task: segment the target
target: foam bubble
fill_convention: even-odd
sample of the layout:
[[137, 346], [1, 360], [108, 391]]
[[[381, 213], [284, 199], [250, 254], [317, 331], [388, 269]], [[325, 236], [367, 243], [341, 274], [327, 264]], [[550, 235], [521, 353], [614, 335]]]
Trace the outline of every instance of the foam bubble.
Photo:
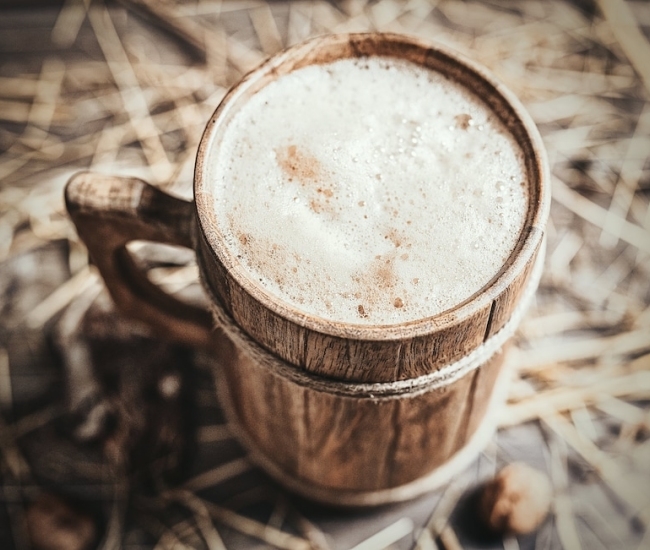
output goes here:
[[219, 147], [208, 153], [208, 180], [214, 188], [216, 216], [231, 252], [269, 293], [303, 312], [337, 321], [362, 324], [394, 324], [435, 315], [469, 298], [497, 274], [518, 240], [527, 206], [526, 186], [519, 185], [526, 176], [521, 150], [503, 126], [474, 95], [440, 75], [402, 61], [372, 58], [359, 60], [342, 60], [323, 66], [306, 67], [278, 79], [253, 96], [228, 123]]

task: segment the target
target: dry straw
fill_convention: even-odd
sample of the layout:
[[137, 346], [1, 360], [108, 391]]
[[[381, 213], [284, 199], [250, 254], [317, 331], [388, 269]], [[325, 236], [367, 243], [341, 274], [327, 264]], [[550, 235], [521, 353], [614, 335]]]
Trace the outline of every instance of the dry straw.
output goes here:
[[[378, 30], [407, 33], [442, 42], [486, 64], [522, 99], [539, 125], [548, 149], [552, 169], [554, 201], [549, 229], [549, 252], [540, 291], [520, 330], [510, 361], [518, 368], [501, 424], [504, 429], [525, 424], [544, 437], [549, 470], [556, 490], [554, 509], [556, 532], [565, 549], [586, 546], [598, 535], [640, 545], [644, 533], [624, 533], [607, 518], [593, 519], [571, 495], [570, 461], [580, 460], [611, 492], [611, 497], [646, 528], [650, 519], [650, 493], [634, 482], [650, 475], [650, 461], [640, 467], [636, 456], [647, 456], [650, 407], [650, 208], [648, 203], [650, 136], [650, 43], [636, 20], [650, 21], [649, 5], [621, 0], [599, 0], [592, 9], [585, 2], [486, 2], [367, 0], [271, 2], [253, 0], [160, 2], [152, 0], [121, 0], [118, 7], [87, 1], [66, 0], [51, 30], [52, 51], [41, 51], [41, 66], [0, 76], [0, 260], [10, 259], [56, 239], [68, 239], [73, 276], [31, 311], [23, 321], [30, 328], [39, 329], [97, 283], [96, 272], [84, 265], [83, 252], [64, 210], [61, 187], [71, 172], [83, 168], [140, 175], [156, 184], [188, 197], [194, 152], [204, 124], [229, 86], [268, 55], [306, 38], [323, 33]], [[222, 525], [281, 549], [335, 548], [335, 542], [295, 508], [277, 504], [268, 525], [199, 497], [196, 492], [246, 474], [250, 467], [242, 458], [196, 476], [177, 491], [162, 494], [159, 504], [173, 500], [188, 508], [190, 518], [173, 527], [142, 520], [158, 538], [157, 548], [184, 548], [201, 539], [209, 548], [227, 548], [221, 533]], [[451, 483], [425, 526], [412, 526], [409, 519], [378, 525], [374, 536], [356, 547], [410, 540], [421, 549], [462, 547], [448, 519], [465, 486], [466, 481]], [[31, 471], [14, 438], [50, 420], [57, 411], [47, 410], [12, 425], [3, 423], [0, 439], [3, 475], [28, 482]], [[160, 269], [152, 275], [175, 289], [185, 288], [195, 275], [194, 266]], [[12, 400], [7, 353], [0, 347], [0, 397], [5, 408]], [[119, 546], [125, 510], [114, 509], [104, 547]], [[230, 438], [225, 427], [202, 430], [201, 442], [220, 442]], [[72, 54], [93, 36], [99, 54], [94, 59]], [[150, 30], [146, 36], [125, 23], [133, 18]], [[250, 498], [268, 498], [268, 491], [251, 491]], [[176, 52], [165, 58], [158, 48]], [[284, 532], [289, 523], [299, 535]], [[602, 429], [615, 424], [616, 435]]]

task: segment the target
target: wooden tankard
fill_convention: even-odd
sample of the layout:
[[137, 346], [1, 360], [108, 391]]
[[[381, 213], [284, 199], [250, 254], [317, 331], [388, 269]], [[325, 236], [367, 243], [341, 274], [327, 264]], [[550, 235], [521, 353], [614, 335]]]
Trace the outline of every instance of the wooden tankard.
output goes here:
[[[189, 344], [207, 347], [214, 353], [217, 384], [234, 433], [251, 452], [251, 458], [290, 489], [317, 500], [342, 505], [371, 505], [411, 498], [438, 485], [472, 460], [494, 430], [494, 408], [503, 400], [503, 349], [519, 322], [526, 303], [537, 287], [544, 257], [544, 232], [550, 201], [550, 185], [543, 146], [537, 130], [517, 99], [481, 67], [443, 48], [403, 36], [377, 33], [324, 36], [296, 46], [269, 59], [230, 90], [207, 124], [197, 153], [193, 203], [174, 198], [137, 179], [83, 173], [73, 176], [66, 189], [66, 206], [111, 294], [123, 312], [148, 322], [164, 336]], [[276, 79], [307, 66], [343, 59], [374, 56], [403, 59], [441, 74], [475, 94], [511, 133], [524, 155], [529, 208], [517, 244], [499, 272], [482, 289], [454, 307], [432, 317], [395, 325], [365, 325], [337, 322], [305, 314], [262, 289], [225, 245], [215, 218], [213, 190], [206, 181], [206, 157], [211, 147], [217, 147], [222, 126], [251, 96]], [[196, 252], [202, 282], [210, 300], [210, 312], [180, 302], [151, 283], [135, 264], [124, 245], [133, 240], [148, 240], [190, 247]]]

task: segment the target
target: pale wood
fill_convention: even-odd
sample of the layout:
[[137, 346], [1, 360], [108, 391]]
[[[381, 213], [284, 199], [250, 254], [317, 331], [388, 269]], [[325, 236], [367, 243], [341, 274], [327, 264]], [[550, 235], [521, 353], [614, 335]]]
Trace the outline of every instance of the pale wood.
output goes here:
[[[259, 343], [291, 364], [316, 374], [348, 381], [379, 382], [408, 379], [433, 372], [475, 350], [503, 327], [510, 317], [527, 283], [543, 237], [550, 199], [550, 188], [543, 145], [535, 127], [515, 97], [480, 67], [445, 50], [399, 35], [374, 33], [322, 37], [294, 47], [273, 58], [249, 74], [227, 94], [210, 121], [200, 145], [195, 174], [195, 196], [199, 221], [198, 259], [204, 281], [231, 317]], [[401, 325], [367, 326], [334, 322], [304, 314], [267, 293], [253, 280], [225, 246], [215, 217], [213, 192], [205, 178], [205, 159], [211, 143], [217, 139], [227, 116], [256, 91], [283, 74], [304, 66], [338, 59], [369, 55], [389, 56], [407, 59], [440, 72], [471, 89], [498, 115], [524, 149], [528, 175], [529, 209], [519, 243], [499, 274], [480, 291], [461, 304], [437, 316]]]

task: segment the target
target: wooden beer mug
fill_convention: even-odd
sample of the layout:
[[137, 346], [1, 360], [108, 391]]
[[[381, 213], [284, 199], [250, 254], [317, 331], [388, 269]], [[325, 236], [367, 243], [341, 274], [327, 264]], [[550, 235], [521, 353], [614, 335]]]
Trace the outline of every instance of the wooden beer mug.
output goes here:
[[[377, 33], [328, 36], [308, 41], [272, 57], [231, 89], [207, 124], [198, 152], [194, 180], [194, 203], [174, 198], [137, 179], [82, 173], [73, 176], [66, 188], [67, 209], [120, 310], [149, 324], [165, 337], [214, 351], [217, 386], [233, 432], [250, 452], [251, 458], [287, 488], [316, 500], [339, 505], [374, 505], [412, 498], [441, 484], [473, 459], [495, 430], [495, 410], [504, 398], [503, 349], [519, 323], [527, 301], [537, 288], [544, 256], [544, 231], [550, 203], [550, 187], [544, 150], [538, 131], [517, 99], [481, 67], [443, 48], [398, 35]], [[366, 55], [404, 59], [433, 70], [474, 92], [514, 136], [524, 154], [529, 208], [516, 247], [497, 275], [473, 296], [438, 315], [399, 325], [363, 325], [331, 321], [302, 313], [261, 288], [227, 248], [216, 224], [212, 190], [206, 181], [205, 159], [230, 114], [269, 82], [302, 67]], [[125, 245], [136, 239], [186, 246], [196, 251], [202, 283], [210, 299], [210, 312], [182, 303], [151, 283], [129, 255]]]

